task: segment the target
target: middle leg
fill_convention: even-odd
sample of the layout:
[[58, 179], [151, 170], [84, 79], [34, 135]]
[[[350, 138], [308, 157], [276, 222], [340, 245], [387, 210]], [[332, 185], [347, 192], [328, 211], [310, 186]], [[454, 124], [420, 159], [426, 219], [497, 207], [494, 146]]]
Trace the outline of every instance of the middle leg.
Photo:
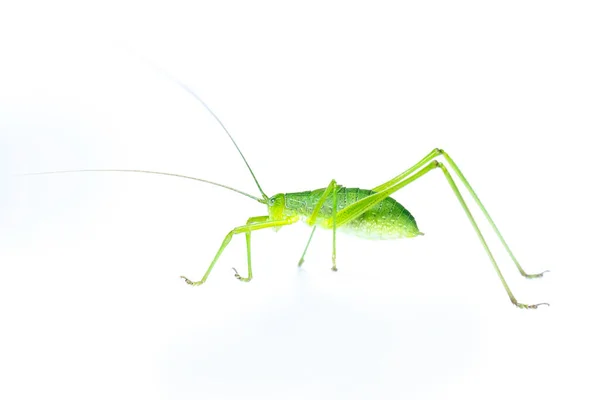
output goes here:
[[315, 225], [312, 230], [307, 243], [300, 259], [298, 263], [298, 267], [301, 267], [304, 262], [304, 258], [305, 256], [312, 239], [314, 234], [317, 227]]
[[[339, 185], [333, 178], [317, 202], [310, 217], [306, 220], [310, 227], [311, 226], [315, 225], [320, 212], [327, 199], [331, 194], [332, 197], [332, 221], [333, 239], [332, 262], [332, 270], [337, 272], [336, 259], [336, 226], [337, 204], [337, 194]], [[314, 227], [308, 242], [298, 265], [301, 266], [304, 260], [304, 256], [308, 248], [316, 227]]]

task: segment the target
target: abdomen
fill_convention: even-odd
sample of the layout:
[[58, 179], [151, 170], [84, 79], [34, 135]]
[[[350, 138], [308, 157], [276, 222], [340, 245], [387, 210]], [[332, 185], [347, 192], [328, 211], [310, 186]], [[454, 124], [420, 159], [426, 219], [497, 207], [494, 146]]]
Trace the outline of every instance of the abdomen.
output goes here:
[[[414, 218], [411, 213], [393, 198], [388, 197], [356, 218], [344, 224], [337, 227], [338, 231], [354, 235], [362, 238], [375, 240], [396, 239], [421, 235]], [[321, 197], [325, 189], [319, 189], [314, 191], [286, 194], [286, 209], [306, 219], [311, 215], [317, 203]], [[338, 187], [337, 194], [337, 211], [343, 209], [375, 192], [366, 189]], [[333, 195], [329, 195], [318, 215], [317, 224], [322, 227], [327, 228], [326, 221], [332, 217]]]

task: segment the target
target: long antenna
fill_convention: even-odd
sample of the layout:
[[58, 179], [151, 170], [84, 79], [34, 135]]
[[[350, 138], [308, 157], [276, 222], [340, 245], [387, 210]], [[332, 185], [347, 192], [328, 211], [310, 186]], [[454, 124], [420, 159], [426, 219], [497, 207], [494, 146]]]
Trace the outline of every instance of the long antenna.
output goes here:
[[228, 136], [236, 148], [251, 174], [253, 179], [262, 195], [264, 200], [268, 200], [269, 197], [264, 193], [254, 173], [242, 152], [232, 136], [219, 118], [211, 109], [192, 89], [170, 74], [164, 69], [153, 63], [149, 60], [141, 56], [129, 48], [129, 51], [164, 76], [175, 83], [200, 102], [203, 106], [219, 124]]
[[173, 173], [159, 172], [143, 170], [117, 169], [86, 169], [82, 170], [67, 170], [20, 174], [18, 176], [44, 175], [51, 174], [71, 173], [78, 172], [127, 172], [142, 173], [171, 176], [203, 182], [230, 190], [238, 193], [264, 204], [266, 199], [261, 199], [237, 189], [225, 185], [210, 181], [194, 177], [187, 176]]

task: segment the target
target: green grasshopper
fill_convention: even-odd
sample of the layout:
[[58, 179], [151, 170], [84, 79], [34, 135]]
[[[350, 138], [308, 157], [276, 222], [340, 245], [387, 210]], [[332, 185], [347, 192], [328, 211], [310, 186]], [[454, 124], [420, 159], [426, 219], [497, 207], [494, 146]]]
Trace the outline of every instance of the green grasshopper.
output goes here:
[[536, 274], [526, 274], [515, 257], [486, 209], [452, 158], [443, 150], [436, 148], [407, 170], [388, 181], [371, 189], [347, 188], [339, 185], [332, 179], [327, 187], [309, 191], [289, 193], [281, 193], [271, 196], [265, 194], [249, 164], [232, 136], [221, 121], [197, 94], [181, 82], [172, 78], [178, 85], [198, 100], [220, 125], [233, 143], [248, 169], [262, 197], [257, 197], [226, 185], [198, 178], [170, 173], [143, 170], [103, 169], [72, 170], [34, 173], [24, 175], [35, 175], [80, 172], [131, 172], [164, 175], [199, 181], [224, 188], [241, 194], [267, 206], [267, 215], [250, 217], [244, 225], [234, 228], [227, 234], [207, 270], [200, 280], [193, 281], [182, 275], [185, 282], [193, 286], [202, 285], [207, 279], [216, 263], [234, 235], [244, 234], [246, 238], [247, 258], [248, 269], [246, 278], [242, 276], [234, 269], [235, 277], [241, 281], [248, 282], [253, 278], [251, 260], [251, 232], [268, 228], [276, 229], [302, 221], [313, 228], [298, 265], [301, 266], [315, 231], [317, 227], [333, 230], [332, 270], [337, 272], [336, 259], [336, 234], [338, 230], [363, 238], [379, 240], [388, 239], [410, 238], [422, 235], [411, 212], [389, 196], [436, 168], [441, 170], [474, 229], [512, 303], [520, 309], [534, 309], [549, 303], [542, 303], [530, 305], [518, 302], [508, 286], [483, 236], [455, 182], [442, 160], [453, 170], [479, 207], [515, 264], [522, 276], [529, 279], [542, 277], [546, 271]]

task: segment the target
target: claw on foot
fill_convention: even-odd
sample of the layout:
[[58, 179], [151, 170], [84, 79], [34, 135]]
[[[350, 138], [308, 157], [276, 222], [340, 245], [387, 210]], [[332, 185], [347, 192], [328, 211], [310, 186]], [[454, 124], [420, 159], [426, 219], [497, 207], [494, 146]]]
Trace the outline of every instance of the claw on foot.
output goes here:
[[[543, 277], [544, 274], [548, 272], [550, 272], [550, 270], [546, 270], [542, 272], [537, 274], [524, 274], [525, 278], [530, 279], [534, 279]], [[547, 304], [545, 303], [540, 303], [543, 304]]]
[[204, 283], [203, 281], [195, 281], [197, 282], [192, 281], [186, 277], [184, 276], [180, 276], [180, 278], [184, 279], [187, 284], [194, 286], [198, 286]]
[[248, 282], [253, 278], [251, 277], [245, 278], [240, 275], [239, 275], [238, 271], [234, 268], [231, 268], [234, 270], [235, 274], [234, 276], [239, 280], [243, 282]]
[[302, 257], [299, 261], [297, 266], [300, 267], [303, 265], [304, 261], [304, 260]]
[[514, 302], [515, 306], [516, 306], [521, 309], [537, 309], [539, 306], [544, 305], [549, 306], [549, 303], [541, 303], [530, 305], [519, 303]]

